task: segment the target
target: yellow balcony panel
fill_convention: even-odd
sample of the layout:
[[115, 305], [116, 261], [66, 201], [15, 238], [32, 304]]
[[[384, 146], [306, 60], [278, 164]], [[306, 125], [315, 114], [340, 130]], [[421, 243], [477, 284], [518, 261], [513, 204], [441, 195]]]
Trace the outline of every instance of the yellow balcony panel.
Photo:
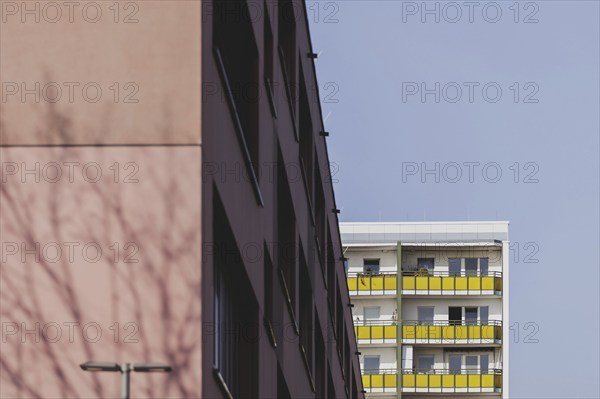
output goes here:
[[378, 291], [383, 290], [384, 284], [384, 277], [382, 276], [375, 276], [377, 277], [372, 277], [370, 278], [371, 282], [371, 289], [375, 291]]
[[466, 291], [468, 288], [468, 278], [466, 277], [455, 277], [455, 289], [461, 291]]
[[445, 388], [453, 388], [455, 383], [454, 380], [455, 375], [442, 375], [442, 387]]
[[442, 339], [454, 339], [455, 337], [455, 327], [453, 326], [443, 326], [442, 329]]
[[416, 379], [414, 374], [403, 374], [402, 377], [402, 386], [408, 388], [413, 388], [415, 387]]
[[371, 277], [363, 276], [357, 278], [357, 283], [359, 292], [360, 291], [370, 291], [371, 289]]
[[442, 384], [442, 375], [429, 375], [429, 387], [432, 388], [441, 388]]
[[416, 387], [419, 388], [427, 388], [428, 386], [428, 379], [429, 375], [425, 374], [417, 374], [416, 377]]
[[481, 284], [482, 290], [486, 290], [490, 291], [494, 290], [495, 286], [494, 285], [494, 277], [482, 277], [481, 280]]
[[370, 376], [371, 378], [371, 388], [383, 388], [384, 386], [384, 375], [380, 374], [374, 374]]
[[481, 382], [481, 386], [484, 388], [494, 388], [494, 375], [486, 374], [484, 375], [482, 375]]
[[428, 286], [429, 277], [416, 277], [416, 289], [419, 290], [428, 290], [429, 287]]
[[385, 374], [384, 377], [384, 387], [387, 388], [396, 388], [397, 386], [397, 375], [395, 374]]
[[372, 326], [371, 327], [371, 338], [374, 339], [383, 339], [384, 337], [384, 326], [374, 325]]
[[468, 326], [468, 338], [471, 339], [481, 339], [481, 326]]
[[401, 287], [405, 290], [414, 290], [415, 288], [415, 277], [409, 276], [404, 276], [402, 280], [403, 287]]
[[455, 339], [467, 339], [468, 335], [468, 333], [467, 326], [455, 326]]
[[471, 290], [475, 290], [479, 291], [481, 288], [481, 277], [468, 277], [468, 289]]
[[438, 277], [434, 276], [433, 277], [429, 277], [429, 289], [432, 290], [438, 291], [442, 289], [442, 277]]
[[351, 291], [356, 291], [357, 289], [357, 278], [355, 277], [349, 277], [347, 278], [348, 290]]
[[458, 375], [454, 375], [455, 381], [455, 388], [467, 388], [467, 375], [460, 375], [456, 374]]
[[368, 326], [358, 326], [357, 338], [360, 339], [369, 339], [370, 337], [370, 327]]
[[451, 291], [454, 290], [455, 286], [455, 284], [454, 277], [443, 277], [442, 280], [442, 289]]
[[495, 327], [486, 325], [481, 327], [481, 335], [483, 339], [494, 339], [494, 331]]
[[408, 325], [404, 325], [402, 330], [402, 334], [403, 338], [408, 339], [415, 339], [416, 337], [416, 326]]
[[389, 339], [396, 339], [397, 337], [397, 328], [395, 325], [392, 325], [388, 326], [384, 326], [384, 338]]
[[394, 274], [394, 276], [385, 276], [384, 281], [384, 289], [387, 290], [396, 290], [397, 286], [397, 278]]
[[469, 388], [477, 388], [481, 387], [481, 381], [482, 375], [476, 374], [478, 375], [468, 375], [468, 384]]

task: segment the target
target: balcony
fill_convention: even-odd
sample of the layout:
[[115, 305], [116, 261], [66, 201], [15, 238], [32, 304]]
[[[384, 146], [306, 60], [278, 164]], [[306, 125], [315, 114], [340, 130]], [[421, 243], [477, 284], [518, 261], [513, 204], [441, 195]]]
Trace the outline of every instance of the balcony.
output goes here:
[[368, 273], [348, 273], [348, 278], [347, 278], [349, 294], [352, 296], [371, 296], [376, 295], [383, 296], [390, 295], [395, 296], [397, 292], [397, 272], [370, 272]]
[[402, 370], [401, 388], [403, 393], [472, 393], [501, 392], [502, 384], [502, 371], [497, 369], [481, 370], [463, 370], [459, 371], [435, 369], [420, 373], [416, 370], [408, 369]]
[[372, 320], [367, 321], [355, 321], [354, 324], [355, 333], [357, 338], [357, 343], [360, 345], [374, 345], [378, 344], [382, 345], [389, 344], [396, 344], [397, 340], [397, 328], [396, 321]]
[[371, 393], [383, 392], [388, 393], [395, 393], [397, 390], [397, 378], [398, 374], [396, 369], [375, 369], [373, 370], [362, 370], [363, 375], [362, 376], [363, 386], [366, 392]]
[[412, 321], [402, 320], [402, 343], [407, 344], [483, 344], [490, 345], [502, 343], [502, 326], [501, 321], [492, 320], [485, 322], [436, 321], [432, 322]]
[[439, 272], [423, 270], [417, 271], [402, 272], [402, 295], [501, 295], [502, 291], [502, 272], [487, 272], [483, 274], [476, 272]]

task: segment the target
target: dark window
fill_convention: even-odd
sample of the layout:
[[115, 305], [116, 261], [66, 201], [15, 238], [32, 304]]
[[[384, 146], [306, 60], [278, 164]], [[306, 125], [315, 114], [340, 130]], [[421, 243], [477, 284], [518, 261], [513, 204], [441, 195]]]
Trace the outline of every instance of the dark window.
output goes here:
[[276, 344], [276, 340], [273, 329], [273, 300], [274, 302], [273, 293], [273, 265], [266, 243], [263, 250], [264, 252], [264, 307], [266, 327], [272, 344]]
[[[325, 198], [323, 185], [319, 168], [314, 168], [315, 172], [315, 184], [316, 188], [315, 193], [315, 227], [319, 253], [322, 254], [325, 249], [326, 225], [327, 223], [325, 211], [326, 202]], [[323, 262], [323, 258], [321, 255], [321, 263]], [[315, 161], [316, 159], [316, 152], [315, 154]]]
[[459, 258], [449, 258], [449, 275], [452, 276], [460, 276], [461, 274], [461, 259]]
[[290, 92], [292, 109], [295, 109], [296, 87], [296, 28], [296, 18], [294, 5], [291, 0], [279, 0], [278, 7], [278, 27], [279, 45], [285, 77], [287, 81], [285, 83]]
[[434, 319], [434, 307], [426, 306], [419, 306], [417, 307], [418, 313], [418, 321], [422, 324], [432, 324]]
[[314, 182], [313, 159], [314, 148], [313, 137], [312, 119], [311, 117], [304, 79], [301, 73], [300, 96], [300, 134], [300, 161], [308, 192], [309, 201], [314, 211]]
[[449, 307], [449, 324], [452, 325], [461, 325], [462, 323], [462, 307]]
[[379, 272], [380, 268], [380, 259], [364, 259], [363, 267], [364, 273], [375, 273]]
[[462, 355], [450, 355], [449, 358], [449, 373], [452, 374], [461, 374], [462, 364]]
[[482, 325], [484, 325], [488, 324], [489, 320], [489, 307], [487, 306], [483, 306], [479, 308], [480, 314], [480, 321]]
[[273, 36], [268, 10], [265, 2], [264, 11], [264, 48], [265, 78], [269, 81], [269, 85], [273, 83], [273, 46], [274, 48], [273, 40]]
[[476, 276], [477, 274], [477, 267], [478, 259], [476, 258], [466, 258], [465, 261], [465, 275], [468, 276]]
[[301, 261], [300, 272], [300, 299], [299, 304], [300, 340], [305, 353], [306, 359], [310, 373], [312, 374], [313, 370], [313, 339], [314, 335], [313, 322], [313, 297], [311, 285], [306, 263], [302, 248], [300, 248], [300, 257]]
[[286, 290], [293, 312], [295, 312], [296, 307], [296, 250], [296, 224], [292, 200], [289, 188], [285, 165], [280, 154], [278, 165], [277, 198], [278, 259], [278, 263], [284, 277]]
[[[325, 373], [326, 361], [326, 356], [325, 358], [326, 351], [325, 342], [324, 344], [323, 336], [318, 320], [315, 324], [315, 328], [316, 332], [315, 337], [315, 389], [317, 398], [326, 398], [326, 377]], [[316, 308], [315, 313], [316, 315]]]
[[489, 355], [480, 355], [480, 373], [483, 374], [488, 374], [489, 372]]
[[334, 251], [332, 241], [331, 234], [331, 230], [329, 226], [327, 226], [328, 243], [327, 246], [327, 279], [328, 300], [332, 316], [334, 313], [336, 300], [335, 296], [336, 262], [336, 255]]
[[243, 337], [256, 337], [258, 333], [257, 314], [257, 307], [248, 278], [244, 269], [241, 256], [219, 199], [215, 196], [213, 233], [214, 243], [214, 293], [213, 297], [215, 334], [214, 339], [214, 365], [226, 387], [234, 397], [255, 397], [258, 392], [257, 387], [258, 376], [256, 370], [258, 366], [257, 340], [247, 339]]
[[213, 29], [215, 50], [224, 83], [224, 90], [232, 101], [231, 105], [235, 120], [238, 119], [244, 146], [247, 151], [252, 165], [258, 165], [259, 148], [258, 125], [259, 104], [258, 65], [258, 52], [251, 22], [252, 18], [247, 7], [246, 1], [238, 0], [214, 2]]

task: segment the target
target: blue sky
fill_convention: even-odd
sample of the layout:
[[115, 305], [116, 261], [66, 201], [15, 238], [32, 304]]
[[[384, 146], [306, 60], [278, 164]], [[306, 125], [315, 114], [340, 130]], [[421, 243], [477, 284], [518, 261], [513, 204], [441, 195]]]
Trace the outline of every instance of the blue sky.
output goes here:
[[599, 156], [599, 2], [587, 1], [490, 2], [475, 2], [471, 11], [464, 3], [426, 2], [429, 10], [439, 9], [439, 23], [434, 14], [423, 13], [423, 2], [381, 1], [308, 1], [313, 48], [320, 55], [316, 63], [330, 154], [335, 171], [334, 184], [342, 221], [509, 220], [511, 245], [511, 389], [511, 398], [599, 398]]

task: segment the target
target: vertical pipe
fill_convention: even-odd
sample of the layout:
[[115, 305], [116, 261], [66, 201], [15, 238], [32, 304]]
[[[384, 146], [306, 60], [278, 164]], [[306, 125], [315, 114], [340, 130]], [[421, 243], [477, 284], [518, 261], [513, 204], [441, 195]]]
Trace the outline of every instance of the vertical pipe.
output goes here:
[[122, 399], [129, 399], [130, 395], [129, 389], [130, 385], [130, 380], [129, 382], [130, 377], [131, 365], [128, 363], [123, 363], [121, 366], [122, 381], [122, 385], [121, 394]]

